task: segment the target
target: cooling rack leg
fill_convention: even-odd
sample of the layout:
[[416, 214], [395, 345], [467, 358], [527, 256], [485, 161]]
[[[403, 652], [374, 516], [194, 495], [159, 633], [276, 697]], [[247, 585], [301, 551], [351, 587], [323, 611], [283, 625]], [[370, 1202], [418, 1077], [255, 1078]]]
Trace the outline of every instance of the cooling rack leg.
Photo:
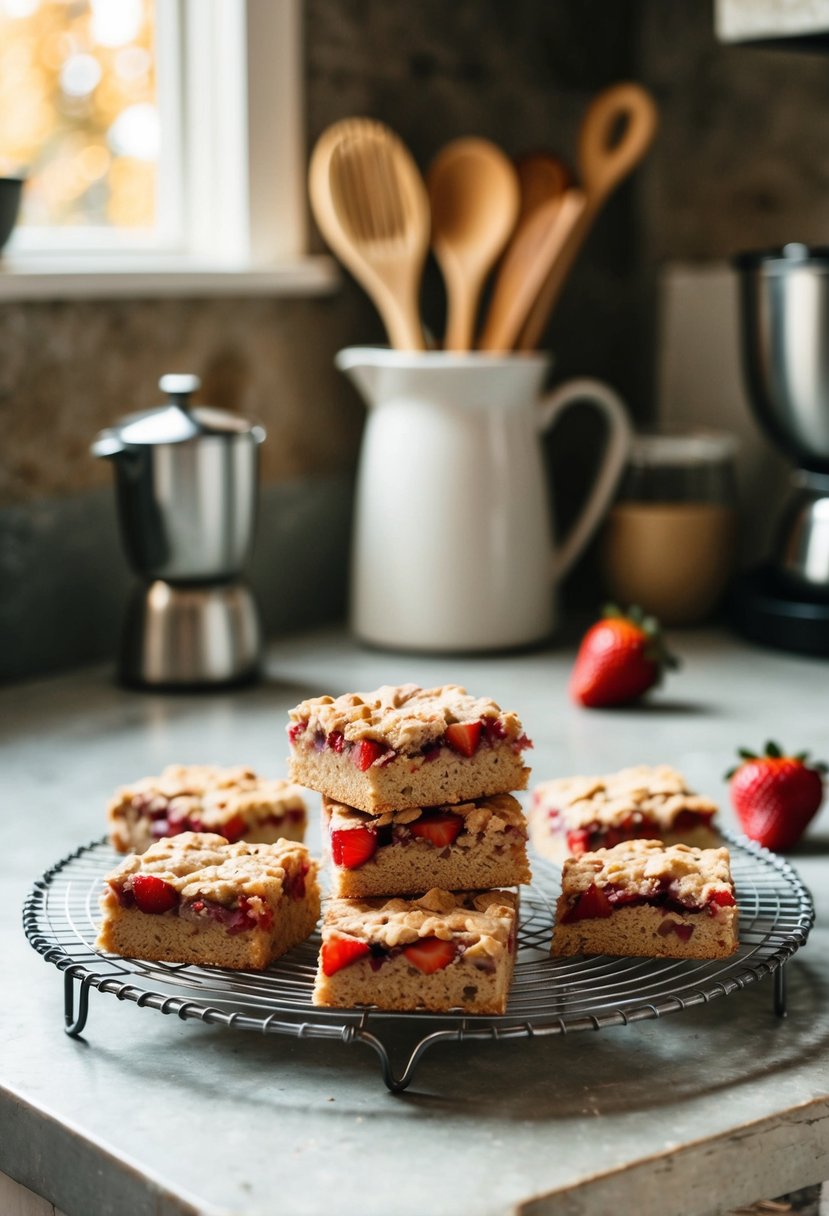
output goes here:
[[64, 1010], [65, 1032], [71, 1037], [79, 1037], [84, 1029], [87, 1020], [89, 1000], [89, 984], [87, 980], [80, 980], [77, 1016], [74, 1011], [74, 996], [75, 978], [67, 971], [64, 975]]
[[776, 970], [774, 974], [774, 1011], [777, 1016], [782, 1018], [786, 1016], [787, 1012], [786, 979], [785, 964], [781, 964]]
[[403, 1070], [398, 1075], [394, 1071], [390, 1055], [385, 1044], [375, 1035], [361, 1027], [353, 1034], [353, 1039], [365, 1043], [373, 1049], [379, 1057], [385, 1086], [393, 1093], [403, 1092], [411, 1083], [416, 1067], [424, 1052], [435, 1043], [441, 1041], [457, 1041], [462, 1037], [458, 1030], [444, 1031], [436, 1031], [420, 1040], [411, 1052]]

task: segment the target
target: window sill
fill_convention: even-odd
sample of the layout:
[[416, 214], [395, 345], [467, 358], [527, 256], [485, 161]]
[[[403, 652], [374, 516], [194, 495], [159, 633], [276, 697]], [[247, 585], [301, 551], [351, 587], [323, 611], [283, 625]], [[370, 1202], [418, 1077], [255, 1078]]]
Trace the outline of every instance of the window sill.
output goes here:
[[249, 296], [300, 297], [331, 294], [340, 282], [339, 272], [333, 260], [324, 256], [309, 256], [273, 265], [243, 265], [211, 263], [172, 257], [80, 257], [10, 254], [0, 259], [0, 301], [185, 297]]

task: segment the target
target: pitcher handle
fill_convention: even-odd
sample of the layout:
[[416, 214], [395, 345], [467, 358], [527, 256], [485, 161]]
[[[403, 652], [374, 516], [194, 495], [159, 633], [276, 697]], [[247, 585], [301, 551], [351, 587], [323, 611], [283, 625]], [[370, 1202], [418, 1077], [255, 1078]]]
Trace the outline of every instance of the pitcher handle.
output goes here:
[[539, 409], [539, 432], [547, 431], [567, 407], [579, 401], [592, 402], [605, 417], [608, 427], [608, 437], [603, 457], [592, 488], [577, 518], [555, 556], [555, 578], [561, 578], [570, 568], [583, 550], [601, 520], [616, 487], [630, 449], [632, 432], [623, 401], [615, 391], [600, 381], [590, 378], [573, 378], [542, 398]]

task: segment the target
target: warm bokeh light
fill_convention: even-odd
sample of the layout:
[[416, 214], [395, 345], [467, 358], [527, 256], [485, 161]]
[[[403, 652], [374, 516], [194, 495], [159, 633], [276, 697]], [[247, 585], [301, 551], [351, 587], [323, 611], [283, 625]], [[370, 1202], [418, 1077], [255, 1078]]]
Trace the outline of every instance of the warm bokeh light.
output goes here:
[[149, 229], [155, 225], [159, 125], [154, 54], [154, 0], [0, 0], [0, 174], [26, 176], [21, 222], [23, 226], [136, 228]]

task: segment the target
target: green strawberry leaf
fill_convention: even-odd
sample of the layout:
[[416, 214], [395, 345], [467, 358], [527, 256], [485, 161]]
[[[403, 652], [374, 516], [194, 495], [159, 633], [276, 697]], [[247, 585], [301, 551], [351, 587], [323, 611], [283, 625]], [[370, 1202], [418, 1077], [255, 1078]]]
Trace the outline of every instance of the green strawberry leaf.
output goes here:
[[768, 757], [776, 759], [783, 757], [784, 751], [776, 742], [769, 740], [766, 745], [764, 754]]

